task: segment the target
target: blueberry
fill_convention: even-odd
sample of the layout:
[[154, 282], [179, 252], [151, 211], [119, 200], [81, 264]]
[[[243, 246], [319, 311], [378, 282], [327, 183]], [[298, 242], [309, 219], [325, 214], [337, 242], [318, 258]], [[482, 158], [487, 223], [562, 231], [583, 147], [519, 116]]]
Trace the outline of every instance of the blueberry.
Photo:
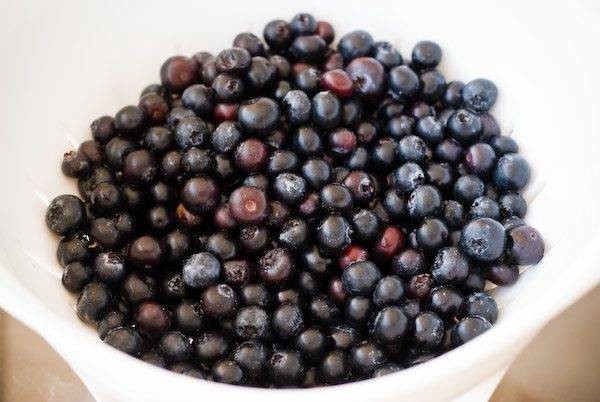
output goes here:
[[394, 171], [394, 184], [397, 191], [402, 194], [409, 193], [415, 190], [419, 186], [425, 183], [425, 175], [422, 168], [417, 163], [411, 162], [406, 162]]
[[266, 134], [276, 128], [279, 122], [280, 112], [278, 105], [271, 99], [263, 97], [259, 97], [247, 101], [240, 105], [238, 112], [238, 120], [244, 129], [251, 133]]
[[507, 253], [510, 260], [516, 264], [521, 265], [533, 265], [538, 263], [541, 259], [543, 257], [545, 246], [544, 242], [539, 232], [535, 229], [527, 225], [523, 225], [512, 229], [508, 232], [507, 239]]
[[142, 339], [138, 333], [133, 329], [125, 327], [119, 327], [110, 330], [104, 339], [107, 344], [123, 352], [136, 357], [140, 352], [142, 348]]
[[452, 342], [454, 346], [459, 346], [467, 342], [480, 335], [491, 328], [491, 324], [484, 318], [480, 317], [465, 317], [458, 322], [452, 329]]
[[462, 102], [462, 92], [465, 85], [462, 81], [450, 81], [446, 87], [444, 93], [442, 97], [442, 101], [446, 106], [451, 107], [457, 108], [461, 106]]
[[300, 331], [304, 323], [304, 319], [302, 311], [297, 305], [285, 302], [279, 305], [273, 313], [272, 320], [272, 327], [276, 334], [283, 339], [290, 339], [295, 337]]
[[448, 228], [442, 220], [435, 218], [425, 218], [416, 230], [416, 237], [419, 247], [424, 251], [428, 253], [434, 253], [439, 249], [445, 245], [448, 237]]
[[379, 280], [373, 292], [373, 301], [376, 306], [381, 308], [390, 305], [398, 305], [404, 298], [405, 291], [403, 281], [396, 276], [390, 275]]
[[356, 93], [365, 98], [377, 98], [385, 89], [385, 71], [380, 62], [370, 57], [359, 57], [351, 61], [346, 68], [346, 72], [354, 84], [354, 89]]
[[425, 256], [421, 250], [409, 248], [402, 251], [393, 258], [391, 268], [392, 272], [404, 279], [407, 279], [416, 274], [423, 272], [426, 268], [426, 260]]
[[291, 124], [298, 125], [305, 124], [309, 122], [311, 118], [312, 104], [311, 99], [306, 94], [306, 93], [300, 90], [290, 90], [285, 96], [282, 103], [283, 112]]
[[107, 286], [99, 282], [91, 282], [84, 287], [79, 296], [76, 306], [77, 316], [83, 321], [87, 323], [96, 322], [102, 318], [108, 311], [112, 303], [112, 295]]
[[440, 284], [457, 284], [465, 280], [468, 275], [470, 267], [469, 261], [465, 255], [456, 247], [447, 247], [438, 251], [433, 261], [431, 271], [436, 282]]
[[375, 317], [373, 321], [371, 332], [375, 339], [384, 344], [395, 344], [403, 340], [408, 334], [410, 327], [410, 322], [408, 317], [400, 307], [394, 306], [388, 306], [380, 310]]
[[530, 168], [528, 163], [522, 156], [513, 153], [509, 153], [500, 158], [493, 173], [494, 184], [501, 190], [518, 190], [524, 187], [528, 183], [530, 176]]
[[444, 324], [442, 319], [432, 312], [421, 312], [414, 320], [414, 341], [416, 345], [426, 350], [431, 350], [438, 346], [442, 341], [444, 334]]
[[430, 144], [436, 144], [440, 142], [444, 137], [444, 127], [443, 123], [432, 116], [427, 116], [418, 120], [415, 127], [417, 135], [425, 141]]
[[318, 23], [316, 19], [310, 14], [306, 13], [299, 13], [294, 16], [290, 22], [290, 27], [292, 31], [295, 35], [309, 35], [314, 33], [317, 29]]
[[182, 149], [188, 149], [192, 147], [201, 147], [206, 143], [209, 137], [210, 133], [208, 126], [204, 121], [197, 117], [193, 116], [189, 117], [186, 117], [180, 120], [175, 129], [175, 140], [178, 146]]
[[62, 276], [62, 284], [67, 290], [73, 293], [78, 293], [82, 291], [85, 286], [93, 280], [93, 272], [89, 265], [78, 261], [75, 261], [65, 265]]
[[432, 154], [430, 149], [426, 143], [419, 137], [410, 135], [404, 137], [398, 142], [397, 153], [398, 159], [404, 162], [409, 162], [422, 163], [428, 161], [431, 157]]
[[455, 176], [454, 169], [448, 164], [443, 162], [441, 163], [431, 163], [427, 164], [426, 173], [426, 177], [429, 183], [439, 188], [442, 192], [447, 192], [452, 189], [455, 181]]
[[469, 211], [469, 216], [471, 219], [484, 217], [491, 218], [495, 220], [499, 220], [500, 216], [500, 207], [498, 203], [492, 199], [486, 196], [482, 196], [475, 199], [473, 202]]
[[350, 237], [352, 230], [346, 219], [341, 216], [335, 215], [330, 215], [321, 221], [317, 229], [317, 233], [316, 237], [317, 243], [323, 252], [328, 255], [339, 253], [350, 243]]
[[[267, 59], [261, 56], [257, 56], [252, 58], [249, 70], [246, 72], [245, 81], [250, 91], [256, 93], [269, 90], [275, 87], [277, 79], [277, 68]], [[308, 52], [310, 50], [305, 48], [304, 50]]]
[[357, 30], [344, 35], [340, 40], [338, 46], [338, 50], [342, 55], [346, 61], [369, 55], [373, 48], [373, 38], [369, 33], [361, 30]]
[[210, 364], [217, 360], [218, 360], [227, 356], [230, 349], [230, 341], [220, 333], [216, 332], [204, 332], [193, 341], [193, 349], [194, 357], [200, 362], [204, 364]]
[[288, 46], [292, 39], [292, 29], [288, 23], [282, 20], [273, 20], [266, 25], [263, 31], [263, 36], [266, 42], [270, 48], [276, 49], [280, 49], [284, 48]]
[[450, 228], [456, 228], [462, 226], [464, 219], [465, 215], [465, 211], [463, 206], [458, 202], [454, 200], [448, 200], [444, 202], [442, 215], [445, 221]]
[[419, 78], [416, 73], [407, 66], [397, 66], [390, 70], [389, 74], [388, 83], [389, 88], [394, 95], [398, 100], [406, 102], [410, 101], [418, 94], [420, 87], [420, 83]]
[[457, 200], [465, 205], [469, 205], [477, 198], [483, 196], [485, 188], [483, 181], [475, 175], [466, 175], [458, 178], [454, 185], [453, 193], [455, 198]]
[[274, 248], [264, 253], [259, 262], [259, 267], [258, 274], [266, 284], [276, 286], [286, 283], [291, 277], [295, 269], [295, 261], [291, 254], [280, 248]]
[[483, 143], [478, 143], [469, 147], [465, 155], [465, 163], [470, 172], [481, 177], [484, 177], [490, 174], [495, 168], [497, 160], [495, 151], [490, 145]]
[[278, 239], [280, 245], [289, 250], [299, 250], [305, 247], [309, 241], [310, 229], [305, 221], [301, 219], [293, 219], [286, 222], [281, 228]]
[[320, 189], [327, 183], [331, 180], [331, 167], [324, 159], [311, 158], [306, 161], [301, 167], [302, 175], [311, 186], [316, 189]]
[[494, 150], [498, 155], [503, 155], [511, 153], [519, 153], [519, 148], [515, 140], [510, 137], [502, 135], [494, 135], [489, 138], [488, 142]]
[[445, 78], [439, 71], [435, 70], [431, 70], [421, 74], [420, 79], [420, 98], [426, 102], [431, 103], [435, 102], [442, 97], [446, 86], [446, 82]]
[[207, 252], [200, 252], [189, 257], [183, 264], [182, 273], [183, 271], [183, 279], [186, 285], [195, 288], [203, 288], [212, 285], [217, 282], [221, 273], [221, 264], [215, 256]]
[[479, 136], [482, 130], [482, 125], [480, 117], [470, 111], [463, 109], [459, 109], [452, 114], [448, 119], [446, 126], [450, 136], [461, 143], [466, 144], [475, 142]]
[[420, 68], [429, 68], [436, 67], [440, 63], [442, 55], [442, 51], [440, 46], [436, 43], [431, 41], [422, 41], [417, 43], [413, 49], [412, 54], [412, 63]]
[[339, 350], [332, 350], [325, 355], [318, 368], [319, 378], [327, 384], [338, 384], [344, 382], [349, 376], [351, 372], [347, 354], [343, 351]]
[[275, 350], [268, 361], [267, 366], [269, 377], [273, 383], [282, 386], [286, 386], [295, 385], [299, 383], [303, 377], [305, 369], [300, 354], [294, 351], [282, 350]]
[[338, 97], [329, 91], [318, 92], [313, 98], [312, 103], [312, 120], [318, 125], [327, 128], [331, 128], [337, 126], [341, 118], [341, 103]]
[[291, 205], [297, 204], [304, 196], [307, 190], [307, 184], [305, 179], [293, 173], [286, 173], [288, 172], [277, 175], [273, 184], [273, 188], [276, 198], [286, 204]]
[[352, 226], [353, 230], [353, 234], [360, 240], [367, 240], [371, 239], [375, 237], [379, 231], [380, 225], [379, 219], [373, 211], [365, 209], [359, 209], [351, 215], [350, 219]]
[[107, 116], [101, 116], [101, 117], [93, 121], [91, 125], [91, 132], [94, 139], [95, 140], [102, 144], [105, 144], [111, 139], [115, 136], [115, 122], [113, 117]]
[[478, 218], [468, 223], [462, 230], [460, 242], [461, 246], [465, 253], [475, 260], [487, 262], [493, 261], [499, 258], [505, 250], [506, 238], [504, 233], [504, 229], [500, 223], [490, 218]]
[[371, 55], [374, 58], [382, 64], [386, 70], [388, 70], [403, 63], [403, 59], [399, 52], [388, 42], [384, 41], [374, 43], [372, 48]]
[[451, 286], [440, 286], [433, 289], [429, 297], [429, 308], [443, 319], [447, 321], [457, 316], [464, 301], [463, 297], [460, 292]]
[[299, 36], [294, 39], [290, 47], [290, 53], [298, 60], [316, 63], [321, 61], [324, 57], [327, 46], [326, 42], [319, 35], [308, 35], [304, 36]]
[[96, 276], [103, 282], [109, 284], [114, 284], [120, 282], [125, 277], [126, 273], [125, 262], [123, 258], [120, 254], [113, 252], [106, 252], [98, 255], [95, 259], [93, 265], [93, 270]]
[[501, 196], [499, 200], [501, 214], [505, 217], [515, 217], [522, 218], [525, 216], [527, 209], [527, 205], [526, 201], [520, 194], [516, 193], [509, 192]]
[[466, 84], [462, 92], [462, 98], [464, 103], [468, 108], [478, 112], [487, 111], [492, 108], [496, 101], [498, 93], [498, 89], [494, 83], [487, 79], [482, 78], [478, 78]]
[[349, 355], [352, 368], [359, 374], [363, 375], [367, 375], [371, 373], [379, 366], [387, 362], [387, 359], [383, 350], [377, 342], [366, 340], [355, 345], [351, 350]]
[[442, 197], [438, 189], [430, 185], [421, 185], [414, 190], [409, 196], [407, 200], [407, 209], [410, 217], [414, 220], [420, 220], [429, 216], [436, 216], [440, 214], [442, 206]]
[[342, 274], [342, 281], [345, 289], [350, 295], [357, 296], [369, 296], [381, 278], [381, 273], [378, 267], [370, 261], [359, 261], [347, 267]]
[[254, 379], [261, 379], [265, 372], [268, 358], [268, 351], [264, 345], [256, 341], [247, 341], [240, 344], [233, 352], [232, 357], [237, 364], [241, 367], [245, 374]]
[[269, 330], [269, 318], [266, 311], [257, 306], [248, 306], [240, 309], [237, 313], [235, 320], [235, 327], [236, 335], [242, 339], [257, 339], [265, 337]]
[[63, 235], [68, 235], [73, 233], [79, 229], [84, 223], [86, 219], [85, 207], [83, 203], [78, 197], [70, 195], [61, 195], [54, 198], [50, 203], [46, 212], [46, 223], [49, 229], [58, 234]]

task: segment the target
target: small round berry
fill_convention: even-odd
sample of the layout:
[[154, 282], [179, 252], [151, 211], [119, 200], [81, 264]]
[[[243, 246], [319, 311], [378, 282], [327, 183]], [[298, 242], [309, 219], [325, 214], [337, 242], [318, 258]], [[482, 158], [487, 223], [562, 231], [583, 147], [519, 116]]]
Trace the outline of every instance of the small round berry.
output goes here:
[[304, 319], [302, 311], [298, 305], [286, 302], [278, 306], [273, 313], [272, 320], [272, 328], [279, 337], [283, 339], [290, 339], [295, 337], [300, 331], [304, 323]]
[[462, 99], [464, 103], [468, 108], [477, 112], [482, 112], [487, 111], [492, 108], [496, 101], [498, 93], [498, 89], [494, 83], [487, 79], [482, 78], [478, 78], [466, 84], [462, 91]]
[[458, 322], [452, 329], [452, 342], [454, 346], [459, 346], [467, 342], [480, 335], [491, 328], [492, 326], [485, 318], [479, 317], [465, 317]]
[[259, 275], [266, 284], [273, 286], [278, 286], [287, 282], [291, 277], [294, 272], [294, 260], [291, 254], [280, 248], [275, 248], [266, 252], [259, 261]]
[[544, 242], [539, 232], [535, 229], [527, 225], [523, 225], [515, 228], [509, 231], [507, 237], [507, 250], [508, 258], [517, 265], [533, 265], [538, 263], [543, 257], [545, 246]]
[[490, 262], [499, 258], [504, 251], [506, 240], [504, 229], [500, 223], [490, 218], [481, 218], [470, 221], [462, 230], [460, 242], [461, 247], [466, 254], [477, 261]]
[[46, 216], [46, 223], [49, 229], [58, 234], [63, 235], [68, 235], [73, 233], [79, 229], [84, 223], [86, 219], [86, 214], [84, 204], [78, 197], [71, 195], [61, 195], [54, 198], [50, 203], [47, 209]]

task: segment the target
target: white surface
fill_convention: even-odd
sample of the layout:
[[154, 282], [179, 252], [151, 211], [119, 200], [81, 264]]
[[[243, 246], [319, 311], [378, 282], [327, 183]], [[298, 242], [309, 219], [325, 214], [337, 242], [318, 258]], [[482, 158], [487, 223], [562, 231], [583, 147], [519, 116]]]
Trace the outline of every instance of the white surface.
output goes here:
[[[218, 395], [220, 399], [258, 398], [262, 401], [280, 400], [299, 401], [341, 398], [347, 401], [382, 400], [441, 400], [456, 397], [507, 365], [541, 326], [600, 281], [598, 214], [600, 171], [598, 160], [600, 126], [596, 115], [600, 109], [598, 73], [599, 6], [592, 1], [539, 7], [525, 2], [371, 2], [345, 1], [259, 2], [199, 2], [132, 1], [128, 2], [4, 2], [0, 14], [0, 180], [3, 190], [0, 224], [0, 305], [46, 338], [96, 393], [127, 401], [192, 400]], [[448, 80], [487, 77], [497, 82], [501, 94], [494, 112], [506, 133], [513, 132], [535, 172], [526, 196], [531, 201], [527, 221], [539, 229], [546, 239], [547, 254], [541, 264], [528, 270], [514, 287], [496, 292], [502, 307], [501, 317], [494, 329], [466, 345], [418, 367], [374, 380], [314, 390], [272, 390], [250, 389], [194, 380], [146, 365], [100, 343], [93, 330], [80, 324], [73, 311], [74, 300], [60, 286], [60, 269], [54, 256], [57, 239], [43, 227], [44, 202], [61, 192], [77, 192], [74, 183], [62, 177], [59, 167], [61, 152], [89, 136], [89, 123], [100, 114], [113, 114], [123, 105], [135, 103], [142, 87], [156, 80], [161, 62], [171, 54], [190, 54], [201, 49], [215, 51], [228, 46], [236, 33], [247, 30], [260, 34], [265, 23], [275, 17], [289, 18], [301, 8], [332, 22], [339, 34], [355, 28], [366, 28], [378, 39], [391, 40], [407, 58], [413, 43], [424, 38], [439, 41], [445, 52], [441, 68]]]

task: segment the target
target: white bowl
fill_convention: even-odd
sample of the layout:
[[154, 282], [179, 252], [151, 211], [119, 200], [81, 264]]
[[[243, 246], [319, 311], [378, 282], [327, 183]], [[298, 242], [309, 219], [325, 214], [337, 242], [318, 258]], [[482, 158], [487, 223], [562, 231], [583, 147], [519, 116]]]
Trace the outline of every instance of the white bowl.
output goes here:
[[[528, 2], [500, 3], [425, 1], [406, 2], [306, 1], [293, 3], [281, 1], [246, 2], [156, 1], [116, 2], [14, 2], [0, 15], [1, 53], [0, 181], [3, 196], [0, 220], [0, 306], [41, 334], [68, 362], [99, 400], [155, 401], [200, 399], [282, 401], [448, 400], [472, 390], [470, 397], [481, 398], [495, 385], [503, 371], [543, 324], [600, 281], [598, 214], [600, 176], [598, 114], [598, 59], [596, 53], [598, 7], [590, 1], [572, 9], [545, 4], [543, 10]], [[236, 33], [248, 30], [260, 34], [266, 21], [278, 17], [289, 18], [302, 8], [332, 22], [339, 34], [361, 27], [396, 45], [407, 59], [416, 40], [427, 39], [437, 40], [445, 50], [441, 69], [449, 80], [468, 80], [481, 76], [493, 79], [501, 90], [495, 112], [506, 134], [514, 135], [533, 167], [534, 177], [525, 194], [531, 207], [527, 218], [546, 238], [547, 254], [540, 264], [527, 270], [515, 286], [494, 291], [501, 306], [501, 317], [493, 329], [468, 344], [424, 364], [381, 378], [333, 387], [305, 390], [270, 390], [236, 387], [193, 379], [153, 367], [100, 343], [93, 328], [87, 327], [76, 319], [73, 297], [63, 290], [55, 250], [58, 239], [44, 227], [44, 214], [47, 201], [59, 193], [76, 193], [76, 185], [62, 176], [59, 167], [62, 152], [89, 137], [89, 123], [102, 114], [113, 114], [123, 105], [137, 103], [137, 95], [146, 84], [157, 81], [160, 64], [167, 56], [228, 47]]]

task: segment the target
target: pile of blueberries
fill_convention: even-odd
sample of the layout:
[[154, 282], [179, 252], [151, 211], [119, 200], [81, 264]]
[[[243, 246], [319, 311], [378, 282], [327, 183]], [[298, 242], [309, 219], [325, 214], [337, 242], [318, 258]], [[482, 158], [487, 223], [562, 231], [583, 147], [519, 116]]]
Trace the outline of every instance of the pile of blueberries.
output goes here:
[[497, 99], [497, 87], [487, 79], [448, 82], [436, 68], [443, 54], [438, 44], [426, 40], [415, 45], [409, 62], [389, 42], [377, 42], [362, 29], [344, 35], [335, 48], [333, 26], [303, 12], [289, 21], [273, 20], [264, 27], [264, 42], [252, 33], [237, 34], [231, 47], [214, 56], [206, 52], [169, 58], [160, 68], [161, 83], [144, 88], [138, 105], [123, 107], [114, 117], [102, 116], [91, 124], [93, 138], [63, 157], [62, 172], [78, 181], [80, 196], [60, 195], [47, 208], [46, 224], [61, 237], [57, 253], [65, 289], [79, 295], [75, 310], [82, 321], [96, 324], [99, 337], [119, 350], [175, 372], [226, 383], [268, 387], [311, 386], [349, 382], [394, 372], [426, 361], [468, 341], [489, 329], [499, 316], [495, 300], [483, 291], [487, 281], [500, 286], [512, 285], [519, 277], [519, 266], [536, 264], [545, 253], [541, 234], [522, 221], [528, 205], [518, 191], [526, 185], [531, 173], [514, 140], [501, 134], [497, 121], [488, 113]]

